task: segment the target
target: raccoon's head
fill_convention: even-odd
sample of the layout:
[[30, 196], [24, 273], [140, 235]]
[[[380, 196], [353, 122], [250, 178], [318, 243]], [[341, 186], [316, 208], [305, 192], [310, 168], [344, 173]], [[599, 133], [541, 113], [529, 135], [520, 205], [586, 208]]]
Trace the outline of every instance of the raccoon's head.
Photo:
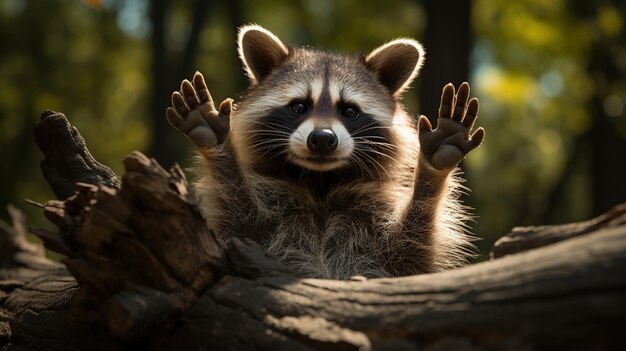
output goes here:
[[395, 159], [394, 119], [399, 115], [404, 116], [404, 111], [399, 102], [401, 95], [417, 74], [423, 62], [424, 52], [420, 44], [410, 39], [395, 40], [379, 47], [366, 55], [347, 55], [309, 49], [288, 48], [272, 33], [259, 26], [244, 26], [239, 33], [239, 53], [251, 84], [251, 89], [243, 101], [238, 104], [231, 120], [231, 139], [241, 161], [246, 166], [273, 172], [286, 167], [319, 172], [359, 170], [365, 175], [374, 175], [373, 168], [382, 167]]

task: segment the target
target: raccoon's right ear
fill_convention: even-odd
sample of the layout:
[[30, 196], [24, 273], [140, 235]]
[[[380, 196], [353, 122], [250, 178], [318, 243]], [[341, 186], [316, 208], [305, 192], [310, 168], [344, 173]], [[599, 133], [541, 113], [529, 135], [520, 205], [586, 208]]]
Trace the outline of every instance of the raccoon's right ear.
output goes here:
[[248, 25], [240, 28], [238, 38], [238, 52], [251, 83], [255, 86], [277, 67], [282, 63], [289, 53], [288, 48], [281, 42], [279, 38], [269, 31], [257, 25]]
[[423, 48], [417, 41], [410, 39], [398, 39], [380, 46], [374, 50], [365, 57], [365, 64], [377, 77], [380, 82], [389, 89], [390, 93], [395, 96], [401, 95], [407, 88], [417, 75], [423, 63], [425, 53]]

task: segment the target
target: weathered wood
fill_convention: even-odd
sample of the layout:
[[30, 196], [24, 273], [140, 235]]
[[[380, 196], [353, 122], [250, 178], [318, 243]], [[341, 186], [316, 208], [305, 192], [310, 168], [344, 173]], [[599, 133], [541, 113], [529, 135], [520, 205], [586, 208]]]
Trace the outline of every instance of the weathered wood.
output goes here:
[[559, 225], [520, 227], [516, 227], [508, 234], [497, 240], [492, 249], [490, 254], [493, 259], [520, 252], [552, 244], [567, 239], [585, 234], [604, 227], [614, 227], [626, 224], [626, 203], [616, 206], [606, 213], [593, 219], [582, 222]]
[[68, 274], [65, 268], [62, 264], [49, 260], [45, 256], [43, 248], [29, 242], [26, 237], [26, 227], [24, 215], [17, 209], [10, 205], [7, 207], [11, 220], [10, 224], [0, 220], [0, 276], [6, 289], [13, 289], [37, 278], [43, 275], [66, 275]]
[[168, 172], [140, 153], [133, 153], [124, 160], [126, 170], [120, 191], [101, 185], [78, 184], [76, 194], [63, 201], [50, 201], [44, 205], [44, 214], [61, 229], [59, 234], [34, 229], [35, 234], [46, 233], [41, 237], [49, 249], [61, 248], [68, 258], [63, 262], [82, 288], [74, 300], [71, 311], [76, 318], [105, 326], [110, 334], [122, 339], [135, 339], [162, 332], [182, 314], [208, 285], [213, 283], [228, 264], [223, 254], [225, 246], [208, 228], [199, 210], [193, 193], [188, 187], [181, 169], [176, 165]]
[[[626, 225], [605, 221], [587, 233], [549, 246], [444, 273], [392, 279], [369, 280], [357, 277], [350, 281], [299, 279], [288, 274], [281, 266], [263, 254], [255, 242], [234, 240], [225, 246], [207, 228], [195, 205], [196, 201], [179, 168], [166, 171], [153, 161], [135, 152], [125, 160], [126, 171], [120, 191], [103, 186], [79, 185], [77, 195], [47, 204], [45, 212], [64, 232], [55, 239], [71, 252], [65, 263], [76, 280], [63, 270], [61, 274], [42, 273], [28, 283], [0, 270], [1, 306], [5, 324], [10, 321], [10, 330], [3, 336], [9, 350], [46, 349], [177, 349], [262, 350], [443, 350], [618, 349], [626, 340], [622, 331], [626, 324]], [[78, 331], [84, 335], [74, 340], [66, 334]], [[13, 249], [12, 257], [22, 252]]]
[[96, 161], [87, 148], [84, 140], [75, 127], [71, 125], [63, 114], [48, 110], [41, 114], [40, 120], [34, 128], [35, 141], [45, 157], [41, 164], [42, 172], [58, 199], [65, 199], [74, 194], [74, 184], [79, 182], [91, 184], [102, 184], [114, 188], [119, 188], [119, 179], [110, 168]]
[[[12, 206], [8, 206], [8, 210], [12, 223], [6, 223], [0, 219], [0, 349], [4, 350], [12, 340], [19, 339], [20, 332], [15, 327], [16, 318], [20, 318], [18, 314], [33, 314], [39, 311], [46, 313], [55, 309], [63, 308], [64, 304], [60, 302], [71, 297], [55, 284], [56, 279], [70, 280], [76, 289], [75, 282], [63, 265], [49, 260], [45, 258], [43, 248], [29, 243], [26, 237], [26, 228], [25, 219], [22, 213]], [[41, 319], [37, 319], [27, 325], [32, 330], [42, 329], [41, 333], [36, 332], [32, 334], [38, 336], [39, 340], [46, 340], [45, 336], [53, 332], [47, 328]], [[62, 339], [64, 335], [57, 336]]]

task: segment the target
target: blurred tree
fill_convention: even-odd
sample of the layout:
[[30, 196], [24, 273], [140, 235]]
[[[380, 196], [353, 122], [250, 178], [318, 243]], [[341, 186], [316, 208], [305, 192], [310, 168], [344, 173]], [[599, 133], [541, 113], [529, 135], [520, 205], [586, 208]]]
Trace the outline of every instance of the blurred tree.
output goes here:
[[[0, 207], [9, 202], [21, 205], [26, 197], [42, 202], [53, 197], [41, 175], [37, 165], [41, 157], [33, 142], [32, 127], [43, 110], [52, 109], [66, 113], [85, 137], [95, 157], [119, 171], [121, 164], [121, 156], [133, 149], [142, 149], [147, 136], [145, 125], [144, 91], [147, 79], [145, 46], [141, 39], [145, 29], [139, 25], [123, 27], [118, 23], [121, 15], [130, 13], [124, 3], [110, 3], [100, 9], [86, 5], [79, 1], [62, 2], [50, 0], [33, 1], [15, 0], [1, 0], [0, 5], [0, 72], [0, 80], [4, 83], [0, 87], [0, 163], [8, 170], [0, 173]], [[38, 209], [25, 207], [35, 222], [44, 221]], [[0, 209], [1, 216], [6, 217], [4, 209]]]
[[185, 77], [190, 78], [194, 71], [193, 65], [200, 47], [199, 43], [200, 35], [207, 21], [209, 8], [214, 5], [212, 1], [206, 0], [196, 0], [187, 10], [191, 20], [190, 28], [182, 50], [178, 53], [172, 53], [170, 48], [166, 46], [166, 23], [170, 9], [168, 0], [152, 0], [150, 10], [150, 18], [152, 25], [151, 46], [151, 76], [153, 80], [152, 85], [150, 112], [151, 120], [151, 141], [147, 151], [167, 168], [180, 159], [185, 146], [183, 138], [168, 125], [164, 117], [165, 111], [169, 103], [171, 94]]
[[594, 88], [590, 99], [588, 108], [592, 116], [592, 123], [588, 133], [591, 140], [591, 183], [593, 213], [597, 215], [606, 211], [616, 204], [626, 201], [626, 122], [624, 108], [624, 102], [626, 98], [626, 87], [624, 83], [626, 72], [626, 54], [624, 46], [626, 42], [626, 33], [624, 21], [626, 17], [626, 3], [622, 1], [606, 1], [600, 6], [590, 11], [588, 2], [573, 0], [573, 6], [581, 20], [595, 22], [593, 42], [590, 47], [587, 69], [592, 80]]
[[469, 59], [471, 44], [471, 29], [470, 22], [471, 0], [461, 0], [452, 2], [436, 1], [423, 1], [427, 19], [423, 43], [426, 49], [426, 67], [421, 74], [419, 96], [419, 101], [421, 113], [427, 116], [435, 127], [437, 120], [437, 114], [441, 92], [444, 85], [451, 82], [457, 87], [463, 82], [468, 80], [469, 70]]

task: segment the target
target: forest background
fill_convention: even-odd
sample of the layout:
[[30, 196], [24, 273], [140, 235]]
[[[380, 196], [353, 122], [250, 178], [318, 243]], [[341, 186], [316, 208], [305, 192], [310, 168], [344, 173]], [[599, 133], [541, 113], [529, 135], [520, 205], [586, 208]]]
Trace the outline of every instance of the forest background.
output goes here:
[[[39, 170], [40, 155], [31, 132], [43, 109], [62, 111], [81, 132], [95, 158], [122, 174], [122, 158], [132, 150], [141, 150], [167, 167], [178, 161], [185, 168], [192, 164], [193, 149], [166, 121], [164, 111], [180, 81], [201, 70], [216, 100], [241, 96], [247, 85], [234, 45], [238, 26], [253, 22], [270, 29], [289, 45], [321, 47], [338, 51], [366, 52], [396, 37], [413, 37], [423, 43], [427, 50], [426, 63], [414, 86], [403, 98], [410, 114], [435, 118], [440, 91], [445, 83], [469, 81], [481, 104], [478, 124], [487, 130], [486, 142], [461, 164], [471, 192], [464, 201], [475, 209], [476, 222], [471, 225], [484, 260], [491, 243], [517, 225], [561, 223], [589, 219], [626, 199], [626, 2], [617, 0], [544, 0], [510, 1], [504, 0], [442, 1], [388, 0], [384, 1], [330, 0], [236, 0], [226, 1], [204, 0], [75, 0], [0, 0], [0, 165], [0, 207], [12, 202], [26, 212], [32, 225], [48, 225], [38, 209], [24, 204], [25, 197], [40, 202], [54, 198]], [[7, 213], [0, 209], [0, 218], [7, 219]]]

